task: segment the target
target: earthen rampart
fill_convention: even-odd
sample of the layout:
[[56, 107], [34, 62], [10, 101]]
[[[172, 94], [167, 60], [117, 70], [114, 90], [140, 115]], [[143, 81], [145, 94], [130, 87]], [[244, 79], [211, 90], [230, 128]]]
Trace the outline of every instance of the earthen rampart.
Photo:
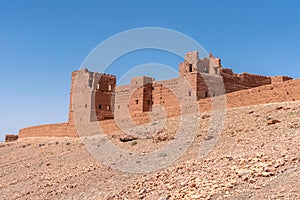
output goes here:
[[75, 126], [68, 123], [62, 123], [58, 124], [48, 124], [36, 126], [29, 127], [21, 129], [20, 128], [19, 134], [19, 138], [32, 137], [43, 137], [47, 136], [58, 137], [78, 137], [78, 135]]

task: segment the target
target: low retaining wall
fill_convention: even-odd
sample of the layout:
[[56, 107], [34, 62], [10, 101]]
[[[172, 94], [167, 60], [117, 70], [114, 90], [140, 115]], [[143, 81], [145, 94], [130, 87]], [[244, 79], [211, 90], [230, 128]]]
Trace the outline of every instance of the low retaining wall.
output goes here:
[[50, 124], [35, 126], [20, 129], [19, 134], [19, 138], [32, 137], [41, 137], [45, 136], [62, 137], [66, 136], [71, 137], [78, 137], [78, 135], [75, 126], [68, 123], [62, 123], [58, 124]]

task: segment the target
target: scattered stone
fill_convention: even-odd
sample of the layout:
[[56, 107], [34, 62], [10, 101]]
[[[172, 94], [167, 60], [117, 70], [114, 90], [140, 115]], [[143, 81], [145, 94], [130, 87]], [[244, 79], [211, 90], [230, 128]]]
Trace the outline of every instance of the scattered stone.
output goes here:
[[262, 172], [262, 176], [267, 177], [271, 175], [271, 173], [269, 172]]
[[280, 107], [276, 107], [275, 110], [280, 110], [284, 108], [283, 106], [278, 106]]
[[268, 125], [272, 125], [278, 123], [282, 122], [281, 121], [276, 119], [268, 119], [267, 123]]
[[134, 136], [128, 135], [124, 136], [119, 138], [121, 142], [127, 142], [135, 140], [139, 139], [138, 138]]
[[206, 119], [210, 117], [210, 115], [208, 114], [204, 114], [200, 117], [203, 119]]

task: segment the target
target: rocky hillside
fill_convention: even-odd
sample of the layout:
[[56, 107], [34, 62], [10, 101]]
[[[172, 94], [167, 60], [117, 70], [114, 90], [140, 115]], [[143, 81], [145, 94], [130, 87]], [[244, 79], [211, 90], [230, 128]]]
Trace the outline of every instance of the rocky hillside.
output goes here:
[[[0, 199], [7, 199], [300, 199], [300, 102], [289, 102], [231, 109], [227, 110], [224, 127], [216, 145], [206, 157], [200, 159], [198, 153], [202, 142], [209, 139], [206, 134], [211, 118], [209, 114], [204, 114], [199, 117], [200, 124], [196, 134], [196, 138], [184, 156], [170, 166], [162, 170], [150, 173], [141, 174], [123, 173], [103, 165], [91, 156], [79, 139], [69, 138], [28, 138], [9, 143], [0, 143], [1, 168], [0, 177]], [[165, 130], [149, 138], [138, 138], [132, 141], [124, 142], [119, 141], [118, 133], [110, 135], [115, 144], [129, 151], [148, 152], [162, 147], [168, 142], [173, 140], [177, 119], [168, 121]]]

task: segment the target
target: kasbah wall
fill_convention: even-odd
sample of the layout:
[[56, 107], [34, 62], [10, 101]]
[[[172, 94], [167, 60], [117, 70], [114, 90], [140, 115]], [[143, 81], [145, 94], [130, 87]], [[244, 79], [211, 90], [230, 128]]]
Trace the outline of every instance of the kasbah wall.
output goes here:
[[[179, 64], [179, 77], [174, 79], [161, 81], [156, 81], [150, 77], [138, 77], [132, 78], [129, 85], [116, 86], [116, 76], [94, 72], [90, 72], [86, 69], [78, 70], [72, 73], [72, 80], [70, 96], [69, 119], [67, 123], [41, 125], [21, 129], [19, 132], [19, 138], [45, 136], [59, 136], [78, 137], [74, 121], [73, 114], [75, 109], [83, 110], [80, 116], [80, 121], [93, 122], [98, 122], [106, 132], [114, 132], [119, 130], [115, 122], [128, 122], [130, 116], [136, 124], [142, 124], [151, 121], [150, 115], [152, 110], [156, 105], [160, 105], [164, 107], [167, 117], [177, 116], [181, 114], [182, 105], [187, 105], [191, 98], [195, 98], [198, 103], [200, 112], [206, 112], [211, 110], [211, 100], [221, 101], [226, 94], [226, 108], [230, 108], [277, 102], [294, 101], [300, 100], [300, 79], [293, 80], [292, 78], [285, 76], [270, 77], [250, 74], [246, 73], [236, 74], [230, 69], [222, 68], [220, 58], [215, 58], [212, 54], [207, 58], [199, 59], [198, 52], [190, 52], [186, 53], [184, 62]], [[73, 102], [76, 95], [76, 103]]]

